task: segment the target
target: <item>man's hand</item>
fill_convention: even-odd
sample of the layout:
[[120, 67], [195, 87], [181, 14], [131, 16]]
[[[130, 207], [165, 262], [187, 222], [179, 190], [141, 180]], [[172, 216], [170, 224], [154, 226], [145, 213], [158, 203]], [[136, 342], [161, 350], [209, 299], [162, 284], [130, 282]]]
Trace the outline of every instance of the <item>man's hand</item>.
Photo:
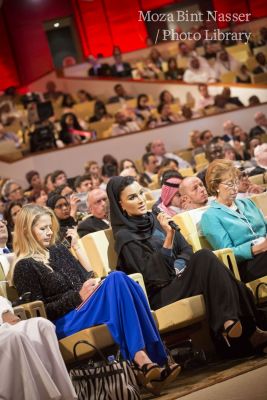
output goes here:
[[17, 316], [11, 312], [9, 311], [7, 312], [2, 314], [2, 317], [3, 323], [8, 323], [12, 325], [13, 325], [21, 321], [21, 319]]

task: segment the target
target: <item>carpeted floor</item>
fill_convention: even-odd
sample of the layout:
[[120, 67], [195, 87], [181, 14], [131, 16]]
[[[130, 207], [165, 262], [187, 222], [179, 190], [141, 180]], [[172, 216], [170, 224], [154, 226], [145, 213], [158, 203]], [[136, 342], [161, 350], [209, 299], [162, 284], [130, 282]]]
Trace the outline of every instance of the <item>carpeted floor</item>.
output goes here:
[[[211, 386], [256, 369], [267, 366], [267, 356], [263, 357], [256, 357], [239, 360], [232, 360], [222, 361], [194, 370], [182, 371], [175, 382], [164, 390], [162, 392], [161, 396], [156, 398], [163, 400], [174, 400], [186, 395]], [[143, 400], [149, 400], [156, 397], [145, 392], [141, 395]]]

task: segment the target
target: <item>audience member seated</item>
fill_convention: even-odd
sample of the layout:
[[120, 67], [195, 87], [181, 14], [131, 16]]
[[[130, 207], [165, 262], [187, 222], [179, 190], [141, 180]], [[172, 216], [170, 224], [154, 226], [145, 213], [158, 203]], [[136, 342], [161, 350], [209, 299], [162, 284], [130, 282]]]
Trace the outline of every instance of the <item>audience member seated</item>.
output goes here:
[[51, 175], [51, 182], [54, 186], [54, 188], [55, 188], [64, 184], [67, 184], [67, 177], [66, 173], [62, 170], [55, 170]]
[[223, 123], [223, 134], [222, 138], [225, 142], [229, 142], [229, 141], [233, 140], [233, 134], [232, 136], [233, 127], [236, 125], [230, 120], [228, 120]]
[[86, 174], [86, 175], [79, 176], [75, 179], [74, 186], [74, 190], [78, 193], [82, 193], [90, 191], [92, 188], [92, 179], [90, 174]]
[[133, 132], [140, 131], [140, 128], [136, 121], [129, 120], [129, 119], [126, 113], [127, 112], [120, 111], [115, 114], [115, 122], [116, 123], [112, 124], [111, 131], [111, 136], [117, 136]]
[[216, 75], [214, 71], [210, 68], [208, 64], [204, 63], [203, 61], [196, 57], [193, 57], [190, 61], [189, 66], [185, 71], [184, 75], [183, 76], [183, 81], [187, 83], [202, 83], [215, 82], [216, 80]]
[[163, 158], [170, 158], [176, 160], [178, 163], [180, 168], [182, 169], [191, 167], [191, 165], [180, 157], [175, 154], [170, 152], [166, 152], [166, 149], [164, 144], [162, 140], [158, 139], [157, 140], [153, 140], [151, 144], [151, 152], [154, 153], [157, 159], [158, 163], [158, 165], [162, 163]]
[[226, 103], [233, 104], [239, 107], [244, 107], [244, 105], [240, 100], [238, 97], [231, 97], [231, 91], [230, 87], [224, 87], [223, 91], [222, 92], [222, 96], [226, 99]]
[[106, 190], [107, 183], [108, 183], [111, 178], [118, 175], [118, 168], [116, 165], [107, 163], [103, 164], [101, 172], [102, 176], [102, 182], [100, 186], [98, 187], [101, 189]]
[[249, 138], [246, 143], [246, 151], [248, 155], [249, 153], [250, 158], [250, 162], [255, 166], [256, 164], [255, 155], [254, 157], [254, 152], [255, 148], [261, 144], [262, 144], [261, 138], [256, 136], [255, 137]]
[[[158, 120], [157, 121], [156, 126], [161, 125], [179, 122], [180, 121], [184, 119], [178, 114], [172, 111], [170, 104], [162, 103], [158, 105], [157, 109], [159, 116]], [[151, 125], [149, 121], [148, 122], [148, 126], [151, 127]]]
[[5, 182], [2, 188], [2, 195], [3, 199], [7, 202], [13, 201], [17, 201], [26, 202], [26, 197], [25, 199], [23, 191], [20, 185], [13, 180], [10, 179]]
[[70, 112], [73, 107], [76, 103], [76, 102], [71, 94], [67, 93], [68, 94], [63, 94], [61, 106], [64, 109], [63, 112]]
[[[182, 179], [174, 177], [168, 179], [167, 180], [165, 179], [161, 189], [161, 196], [160, 194], [161, 201], [157, 206], [159, 209], [167, 215], [171, 217], [181, 212], [181, 199], [180, 194], [179, 187], [182, 181]], [[153, 212], [156, 208], [152, 208]]]
[[154, 107], [148, 105], [149, 99], [148, 95], [144, 94], [140, 94], [137, 99], [137, 106], [135, 110], [135, 114], [138, 120], [145, 121], [149, 118]]
[[108, 201], [106, 191], [98, 188], [91, 190], [88, 194], [87, 201], [88, 213], [92, 215], [90, 215], [81, 222], [80, 222], [78, 226], [77, 231], [80, 237], [82, 237], [86, 235], [100, 230], [104, 230], [109, 228], [108, 215]]
[[46, 120], [39, 122], [35, 123], [34, 128], [34, 130], [29, 133], [30, 143], [30, 150], [32, 153], [35, 152], [57, 148], [57, 145], [55, 137], [55, 126], [52, 122], [47, 119]]
[[80, 143], [82, 139], [82, 137], [80, 136], [78, 131], [83, 131], [83, 130], [75, 114], [73, 113], [66, 113], [62, 115], [60, 122], [61, 130], [59, 134], [59, 138], [63, 143], [67, 145], [70, 144]]
[[60, 352], [54, 326], [51, 322], [43, 318], [33, 318], [23, 321], [14, 314], [11, 303], [5, 298], [0, 296], [0, 340], [1, 358], [0, 362], [1, 374], [1, 397], [4, 399], [17, 399], [24, 400], [35, 399], [44, 400], [65, 399], [71, 400], [78, 399], [76, 395]]
[[119, 164], [119, 172], [122, 172], [124, 169], [129, 168], [135, 168], [137, 170], [135, 163], [131, 160], [127, 158], [123, 159], [122, 159]]
[[39, 172], [34, 170], [31, 170], [26, 173], [25, 177], [27, 181], [30, 186], [27, 188], [25, 192], [29, 192], [38, 191], [42, 188], [42, 183]]
[[127, 62], [123, 62], [121, 54], [116, 54], [114, 55], [114, 59], [115, 63], [111, 66], [111, 75], [115, 77], [127, 77], [131, 78], [131, 65]]
[[180, 208], [187, 211], [190, 210], [195, 209], [206, 206], [208, 203], [208, 194], [206, 189], [202, 181], [197, 177], [185, 177], [181, 183], [179, 188], [180, 196]]
[[[212, 140], [208, 145], [205, 150], [205, 156], [208, 162], [210, 163], [214, 160], [218, 159], [222, 159], [225, 157], [224, 148], [220, 141], [221, 140], [216, 137], [212, 139]], [[207, 187], [205, 178], [207, 170], [207, 167], [202, 170], [198, 172], [197, 176], [203, 183], [205, 187]]]
[[1, 122], [0, 125], [0, 146], [1, 144], [2, 143], [8, 141], [13, 143], [15, 147], [19, 148], [20, 147], [22, 142], [15, 133], [11, 132], [8, 131], [8, 128], [4, 128], [3, 124]]
[[45, 191], [49, 194], [50, 193], [55, 189], [54, 185], [51, 180], [52, 173], [49, 173], [45, 175], [44, 180], [44, 187]]
[[254, 74], [265, 73], [267, 72], [267, 64], [265, 54], [261, 52], [259, 52], [255, 57], [255, 58], [258, 63], [258, 65], [253, 71]]
[[81, 89], [77, 91], [77, 97], [79, 101], [79, 103], [85, 103], [83, 102], [93, 101], [94, 99], [94, 98], [90, 93], [83, 89]]
[[57, 90], [56, 85], [54, 81], [48, 81], [46, 84], [46, 91], [44, 94], [44, 96], [45, 100], [50, 101], [55, 101], [59, 99], [63, 94], [62, 92]]
[[[67, 236], [68, 229], [74, 228], [77, 224], [75, 219], [76, 217], [77, 205], [72, 208], [70, 203], [63, 195], [54, 194], [48, 198], [47, 202], [47, 206], [53, 210], [57, 219], [59, 226], [59, 241], [65, 243]], [[73, 202], [72, 205], [73, 206]]]
[[246, 65], [242, 64], [240, 68], [237, 72], [236, 79], [236, 83], [250, 84], [252, 82], [251, 75]]
[[[167, 360], [166, 353], [142, 288], [138, 284], [121, 272], [114, 272], [106, 277], [97, 290], [98, 281], [92, 278], [92, 273], [86, 271], [65, 247], [60, 245], [55, 245], [56, 227], [55, 216], [49, 209], [31, 205], [26, 205], [22, 212], [15, 235], [15, 251], [18, 257], [14, 270], [14, 282], [19, 294], [31, 291], [33, 299], [40, 299], [44, 301], [48, 317], [56, 325], [56, 332], [59, 339], [75, 333], [86, 328], [105, 323], [115, 341], [119, 346], [123, 357], [136, 362], [147, 384], [153, 385], [152, 380], [159, 379], [162, 386], [167, 378], [169, 383], [171, 376], [174, 380], [180, 371], [180, 367], [175, 364], [164, 371], [157, 363], [163, 365]], [[79, 249], [77, 243], [74, 247], [76, 253]], [[76, 307], [81, 307], [81, 312], [77, 312]], [[21, 231], [25, 231], [25, 235], [21, 236]], [[133, 325], [140, 329], [132, 329]], [[121, 308], [122, 303], [126, 308]]]
[[3, 218], [7, 221], [8, 237], [8, 246], [11, 250], [13, 245], [13, 243], [12, 245], [13, 239], [13, 233], [15, 225], [16, 218], [21, 209], [23, 205], [21, 201], [17, 200], [18, 201], [12, 201], [7, 204], [4, 213]]
[[91, 66], [88, 71], [88, 76], [110, 76], [111, 74], [111, 67], [107, 64], [103, 64], [100, 62], [100, 58], [97, 58], [97, 59], [92, 56], [89, 56], [87, 60], [88, 62]]
[[250, 129], [249, 135], [250, 137], [259, 136], [267, 133], [267, 118], [265, 114], [261, 112], [257, 112], [254, 117], [254, 120], [256, 124], [257, 125]]
[[113, 117], [108, 113], [105, 105], [102, 101], [98, 100], [95, 102], [94, 109], [94, 115], [89, 118], [89, 122], [91, 123], [95, 122], [104, 121]]
[[157, 172], [158, 168], [158, 164], [156, 156], [151, 152], [147, 152], [149, 153], [145, 153], [142, 157], [142, 164], [144, 171], [141, 175], [140, 178], [140, 184], [144, 187], [148, 187], [152, 182], [152, 178]]
[[250, 171], [249, 175], [251, 176], [261, 174], [265, 174], [267, 171], [267, 143], [263, 143], [255, 148], [254, 152], [256, 164], [256, 167]]
[[56, 187], [54, 191], [49, 193], [49, 198], [51, 195], [58, 194], [67, 198], [68, 201], [73, 193], [74, 195], [74, 190], [67, 184], [63, 184], [61, 185]]
[[127, 94], [126, 90], [124, 88], [121, 84], [117, 84], [114, 86], [114, 90], [116, 94], [116, 96], [110, 97], [108, 101], [109, 104], [114, 103], [120, 102], [124, 102], [127, 100], [131, 100], [133, 97]]
[[241, 70], [240, 69], [241, 63], [229, 54], [226, 50], [223, 50], [217, 53], [217, 59], [213, 67], [214, 72], [217, 80], [220, 80], [222, 75], [231, 71], [233, 72]]
[[[230, 270], [226, 268], [210, 250], [204, 249], [193, 254], [192, 250], [179, 231], [174, 230], [169, 226], [170, 217], [161, 212], [157, 217], [147, 211], [144, 193], [139, 184], [129, 177], [114, 177], [108, 184], [107, 191], [110, 203], [110, 209], [111, 223], [115, 240], [115, 249], [118, 255], [117, 269], [122, 270], [128, 274], [139, 272], [143, 275], [151, 307], [154, 310], [172, 303], [183, 298], [203, 294], [208, 312], [208, 324], [215, 335], [222, 335], [231, 342], [230, 346], [235, 346], [231, 339], [235, 331], [235, 340], [243, 334], [249, 336], [249, 340], [253, 347], [266, 342], [267, 338], [267, 332], [259, 331], [255, 324], [254, 301], [249, 290], [243, 283], [236, 280]], [[242, 325], [243, 317], [253, 327], [251, 332], [247, 331], [246, 324]], [[181, 272], [180, 260], [184, 260], [184, 268]], [[178, 268], [175, 268], [177, 259], [179, 262]]]
[[41, 206], [46, 206], [47, 201], [48, 197], [48, 196], [45, 190], [43, 189], [38, 190], [40, 191], [34, 191], [29, 197], [29, 203], [34, 203]]
[[170, 57], [168, 60], [168, 68], [166, 72], [165, 73], [165, 79], [168, 80], [182, 80], [184, 72], [184, 69], [178, 67], [177, 62], [175, 57]]
[[134, 79], [158, 79], [161, 77], [162, 73], [160, 69], [155, 65], [151, 59], [146, 59], [148, 60], [145, 60], [140, 63], [137, 62], [133, 71], [133, 75]]
[[254, 184], [249, 180], [249, 178], [248, 174], [244, 171], [240, 171], [239, 174], [239, 183], [238, 188], [237, 199], [242, 198], [251, 197], [252, 194], [259, 194], [263, 192], [264, 192], [264, 188], [260, 185]]
[[[11, 248], [8, 247], [8, 236], [7, 221], [3, 219], [0, 219], [0, 255], [8, 254], [11, 252]], [[5, 274], [6, 276], [6, 273]]]
[[199, 84], [198, 86], [198, 90], [200, 94], [200, 98], [198, 100], [196, 105], [196, 109], [204, 109], [214, 105], [214, 96], [211, 96], [209, 93], [208, 86], [205, 84]]
[[248, 106], [256, 106], [260, 104], [261, 104], [260, 99], [257, 97], [259, 96], [253, 95], [249, 97], [248, 102]]
[[206, 176], [206, 180], [209, 193], [215, 196], [216, 200], [212, 201], [207, 211], [203, 214], [200, 225], [203, 232], [213, 249], [232, 248], [237, 261], [241, 278], [245, 282], [251, 281], [263, 276], [267, 275], [267, 225], [262, 213], [257, 207], [253, 201], [249, 199], [236, 199], [239, 182], [239, 172], [230, 161], [224, 160], [215, 160], [209, 165]]
[[197, 56], [196, 52], [191, 50], [186, 42], [183, 42], [179, 41], [178, 43], [178, 47], [177, 62], [178, 66], [184, 69], [189, 67], [189, 63], [192, 57], [196, 57]]
[[149, 58], [152, 62], [158, 69], [162, 70], [162, 65], [163, 59], [160, 52], [159, 52], [157, 48], [152, 48], [149, 54]]
[[92, 188], [98, 188], [101, 183], [101, 173], [100, 168], [97, 162], [95, 161], [90, 161], [85, 164], [85, 174], [89, 174], [91, 175], [92, 183]]

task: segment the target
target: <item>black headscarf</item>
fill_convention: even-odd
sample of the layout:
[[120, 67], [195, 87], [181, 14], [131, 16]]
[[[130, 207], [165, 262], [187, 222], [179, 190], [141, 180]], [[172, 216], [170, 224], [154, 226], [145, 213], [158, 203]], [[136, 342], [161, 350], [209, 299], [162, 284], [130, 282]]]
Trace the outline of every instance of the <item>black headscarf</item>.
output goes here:
[[110, 207], [110, 219], [113, 232], [115, 240], [115, 249], [118, 255], [119, 254], [123, 246], [130, 241], [135, 240], [140, 240], [140, 241], [148, 239], [152, 236], [153, 231], [155, 227], [155, 218], [152, 213], [148, 212], [145, 215], [132, 217], [124, 214], [120, 205], [120, 188], [127, 177], [122, 177], [118, 176], [112, 178], [107, 185], [107, 194], [109, 199]]

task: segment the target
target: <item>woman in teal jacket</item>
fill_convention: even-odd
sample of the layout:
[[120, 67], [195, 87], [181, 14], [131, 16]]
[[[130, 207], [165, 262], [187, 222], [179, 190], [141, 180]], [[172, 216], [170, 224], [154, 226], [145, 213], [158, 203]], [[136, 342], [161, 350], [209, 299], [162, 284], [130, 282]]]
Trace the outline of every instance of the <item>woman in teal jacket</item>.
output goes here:
[[240, 274], [243, 281], [247, 282], [263, 276], [267, 275], [267, 224], [262, 213], [250, 199], [236, 199], [238, 191], [238, 171], [233, 165], [231, 161], [225, 160], [215, 160], [209, 165], [206, 176], [207, 186], [210, 194], [216, 196], [216, 200], [212, 202], [209, 208], [203, 215], [200, 224], [203, 232], [213, 249], [230, 248], [233, 250], [238, 264]]

